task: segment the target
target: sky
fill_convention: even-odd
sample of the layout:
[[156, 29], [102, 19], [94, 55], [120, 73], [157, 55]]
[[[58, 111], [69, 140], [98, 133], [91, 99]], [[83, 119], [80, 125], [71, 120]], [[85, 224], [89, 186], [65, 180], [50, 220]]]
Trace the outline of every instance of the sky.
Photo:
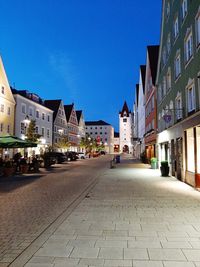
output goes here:
[[160, 36], [161, 12], [161, 0], [81, 0], [0, 0], [0, 53], [2, 57], [10, 85], [18, 89], [25, 89], [38, 94], [45, 99], [62, 99], [66, 105], [74, 102], [76, 110], [82, 109], [86, 120], [97, 120], [101, 119], [111, 124], [118, 130], [118, 114], [126, 99], [129, 109], [133, 109], [135, 86], [139, 79], [139, 66], [146, 62], [146, 45], [159, 44]]

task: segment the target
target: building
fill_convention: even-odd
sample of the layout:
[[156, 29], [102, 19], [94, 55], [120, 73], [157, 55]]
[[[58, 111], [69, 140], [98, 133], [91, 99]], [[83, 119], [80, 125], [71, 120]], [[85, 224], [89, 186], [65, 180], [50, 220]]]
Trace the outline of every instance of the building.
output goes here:
[[109, 153], [113, 153], [114, 141], [114, 128], [108, 123], [102, 120], [98, 120], [100, 121], [87, 121], [85, 122], [86, 136], [88, 136], [96, 140], [100, 143], [104, 144], [106, 152]]
[[139, 88], [139, 84], [136, 84], [135, 91], [135, 100], [133, 106], [133, 120], [132, 125], [133, 139], [133, 156], [136, 158], [140, 158], [141, 150], [140, 143], [140, 139], [138, 137], [138, 104]]
[[67, 149], [67, 138], [68, 132], [67, 121], [65, 113], [63, 101], [60, 99], [56, 100], [45, 100], [44, 102], [45, 106], [53, 111], [53, 115], [52, 134], [52, 145], [54, 150], [59, 151], [63, 151]]
[[120, 142], [119, 133], [118, 132], [114, 132], [114, 153], [119, 153], [120, 151]]
[[119, 129], [120, 147], [120, 151], [123, 152], [127, 153], [131, 153], [133, 152], [132, 137], [132, 123], [133, 117], [131, 111], [130, 111], [126, 102], [125, 100], [122, 110], [119, 113]]
[[79, 130], [77, 117], [76, 113], [73, 102], [71, 105], [64, 105], [64, 108], [67, 121], [68, 132], [67, 137], [68, 135], [68, 140], [70, 144], [69, 150], [72, 151], [78, 151], [79, 138], [78, 136]]
[[[82, 110], [78, 110], [77, 112], [76, 110], [76, 114], [78, 123], [78, 133], [79, 145], [81, 140], [83, 137], [85, 140], [86, 135], [85, 126], [85, 122], [83, 112]], [[79, 150], [83, 152], [86, 150], [84, 148], [80, 148], [79, 146]]]
[[187, 0], [175, 1], [163, 0], [162, 13], [161, 37], [157, 78], [157, 85], [158, 105], [157, 109], [158, 123], [158, 136], [157, 140], [158, 144], [159, 161], [168, 160], [170, 167], [170, 174], [185, 182], [200, 188], [200, 95], [200, 10], [200, 2]]
[[26, 90], [17, 90], [12, 87], [12, 92], [16, 103], [15, 122], [15, 136], [16, 136], [22, 139], [26, 139], [25, 138], [30, 121], [35, 121], [35, 132], [41, 136], [38, 141], [39, 143], [37, 147], [32, 149], [28, 149], [29, 153], [38, 154], [44, 153], [46, 149], [52, 145], [52, 131], [53, 115], [53, 111], [45, 106], [43, 101], [37, 94], [31, 93]]
[[157, 130], [157, 111], [156, 90], [156, 80], [157, 68], [159, 51], [159, 47], [158, 45], [154, 45], [152, 46], [147, 46], [146, 66], [145, 85], [145, 155], [147, 159], [148, 162], [150, 162], [150, 158], [158, 156], [156, 154]]
[[[14, 135], [14, 124], [15, 106], [15, 101], [10, 88], [9, 84], [4, 67], [1, 57], [0, 58], [0, 136], [13, 135]], [[0, 148], [0, 157], [3, 156], [3, 152]], [[9, 150], [5, 152], [10, 154]]]

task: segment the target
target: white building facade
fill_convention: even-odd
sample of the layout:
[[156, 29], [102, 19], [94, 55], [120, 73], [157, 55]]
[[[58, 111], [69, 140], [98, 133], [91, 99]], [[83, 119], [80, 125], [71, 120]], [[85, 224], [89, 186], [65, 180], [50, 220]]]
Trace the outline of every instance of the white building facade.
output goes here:
[[132, 134], [132, 127], [133, 115], [130, 110], [129, 111], [126, 101], [124, 104], [121, 112], [119, 112], [119, 124], [120, 148], [120, 152], [131, 153], [133, 153]]
[[53, 115], [53, 111], [44, 106], [42, 99], [37, 95], [29, 92], [25, 90], [20, 90], [12, 89], [16, 104], [15, 121], [15, 136], [24, 139], [31, 120], [35, 121], [35, 132], [41, 136], [39, 140], [38, 146], [30, 150], [34, 153], [31, 154], [39, 154], [44, 153], [48, 146], [52, 146], [52, 131]]
[[87, 136], [96, 140], [100, 143], [104, 144], [106, 152], [109, 153], [113, 153], [114, 149], [114, 129], [111, 125], [106, 122], [102, 120], [98, 120], [100, 121], [87, 121], [85, 122], [86, 136]]

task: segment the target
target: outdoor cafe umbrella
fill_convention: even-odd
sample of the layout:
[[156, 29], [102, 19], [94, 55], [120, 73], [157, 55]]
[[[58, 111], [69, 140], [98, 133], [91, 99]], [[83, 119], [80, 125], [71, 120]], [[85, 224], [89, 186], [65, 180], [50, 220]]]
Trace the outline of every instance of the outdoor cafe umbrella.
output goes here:
[[33, 142], [31, 142], [27, 140], [23, 140], [17, 137], [13, 136], [2, 136], [4, 137], [0, 137], [0, 148], [22, 148], [33, 147], [37, 147], [37, 144]]

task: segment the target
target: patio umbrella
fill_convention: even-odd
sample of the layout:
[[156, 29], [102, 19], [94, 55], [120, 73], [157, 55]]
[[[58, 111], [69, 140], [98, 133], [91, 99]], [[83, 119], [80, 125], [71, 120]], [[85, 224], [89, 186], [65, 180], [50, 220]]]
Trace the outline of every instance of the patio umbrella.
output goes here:
[[4, 137], [0, 137], [0, 148], [22, 148], [33, 147], [37, 147], [37, 144], [29, 141], [27, 140], [23, 140], [17, 137], [13, 136], [2, 136]]

